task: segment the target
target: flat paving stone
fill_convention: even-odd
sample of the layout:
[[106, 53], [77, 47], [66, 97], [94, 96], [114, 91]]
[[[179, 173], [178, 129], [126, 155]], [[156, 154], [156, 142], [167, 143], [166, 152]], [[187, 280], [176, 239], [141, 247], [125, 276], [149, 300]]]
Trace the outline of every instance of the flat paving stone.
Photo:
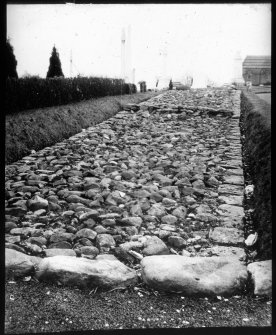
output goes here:
[[239, 185], [243, 186], [244, 184], [244, 180], [243, 176], [234, 175], [232, 176], [224, 176], [223, 178], [223, 182], [228, 184]]
[[203, 296], [210, 295], [232, 295], [242, 291], [244, 289], [248, 276], [246, 268], [243, 264], [236, 259], [221, 257], [186, 257], [175, 255], [170, 255], [166, 256], [154, 256], [146, 257], [141, 261], [142, 275], [143, 281], [149, 286], [155, 289], [184, 294], [188, 296], [195, 295], [199, 295]]
[[246, 254], [244, 248], [231, 246], [226, 246], [214, 245], [216, 246], [209, 247], [203, 250], [199, 255], [200, 256], [206, 257], [211, 256], [219, 256], [223, 257], [232, 258], [230, 257], [236, 258], [241, 261], [244, 261], [246, 257]]
[[239, 246], [243, 246], [244, 244], [244, 234], [242, 230], [235, 228], [219, 227], [215, 228], [209, 232], [209, 237], [211, 241], [215, 243], [220, 245]]
[[227, 184], [223, 184], [218, 187], [218, 193], [222, 195], [234, 195], [243, 196], [244, 188], [242, 186], [236, 185]]
[[221, 221], [223, 226], [232, 227], [239, 227], [239, 228], [243, 227], [244, 210], [243, 207], [235, 206], [227, 204], [223, 204], [218, 207], [217, 213], [218, 212], [221, 216]]
[[224, 203], [230, 205], [242, 206], [243, 202], [243, 196], [229, 195], [222, 195], [218, 197], [218, 201], [222, 203]]

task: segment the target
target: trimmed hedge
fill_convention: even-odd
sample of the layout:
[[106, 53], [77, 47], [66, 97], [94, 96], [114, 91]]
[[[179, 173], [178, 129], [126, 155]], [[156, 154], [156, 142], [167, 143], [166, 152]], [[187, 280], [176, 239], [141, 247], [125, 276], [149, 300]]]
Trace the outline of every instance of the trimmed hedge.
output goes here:
[[252, 218], [254, 228], [258, 233], [259, 238], [257, 243], [258, 257], [263, 260], [271, 259], [272, 255], [272, 218], [271, 195], [271, 133], [270, 116], [271, 108], [269, 104], [250, 92], [241, 92], [241, 118], [243, 134], [245, 136], [243, 145], [244, 159], [246, 164], [245, 168], [254, 185], [254, 196], [252, 200], [252, 206], [254, 210]]
[[6, 82], [6, 114], [9, 114], [24, 110], [63, 105], [93, 98], [97, 98], [105, 96], [110, 96], [136, 93], [137, 91], [135, 84], [126, 84], [123, 80], [119, 79], [92, 77], [62, 78], [40, 78], [32, 77], [30, 78], [21, 78], [17, 79], [13, 78], [8, 78]]

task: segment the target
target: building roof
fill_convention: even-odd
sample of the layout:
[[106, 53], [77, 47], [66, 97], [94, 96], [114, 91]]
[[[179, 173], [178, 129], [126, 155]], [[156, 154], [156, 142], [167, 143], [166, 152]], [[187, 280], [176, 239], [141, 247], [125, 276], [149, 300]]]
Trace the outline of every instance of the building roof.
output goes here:
[[271, 68], [271, 56], [247, 56], [243, 62], [243, 68]]

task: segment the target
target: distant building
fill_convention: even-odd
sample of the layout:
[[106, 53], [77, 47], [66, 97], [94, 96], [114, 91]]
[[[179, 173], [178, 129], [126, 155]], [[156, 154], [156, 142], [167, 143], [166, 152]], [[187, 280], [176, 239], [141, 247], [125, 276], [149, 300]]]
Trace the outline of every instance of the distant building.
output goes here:
[[176, 88], [180, 87], [184, 85], [180, 82], [172, 82], [173, 86], [173, 89], [178, 89]]
[[271, 56], [247, 56], [243, 62], [243, 77], [246, 82], [251, 80], [252, 84], [252, 85], [271, 84]]
[[190, 89], [193, 84], [193, 77], [191, 76], [187, 76], [182, 78], [181, 82], [179, 81], [173, 81], [172, 83], [173, 89]]

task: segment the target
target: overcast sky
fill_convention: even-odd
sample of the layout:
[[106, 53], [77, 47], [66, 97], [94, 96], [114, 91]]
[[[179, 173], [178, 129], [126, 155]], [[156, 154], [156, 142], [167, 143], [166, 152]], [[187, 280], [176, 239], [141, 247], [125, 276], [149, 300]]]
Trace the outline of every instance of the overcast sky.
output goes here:
[[74, 75], [120, 77], [121, 71], [121, 34], [122, 28], [131, 25], [132, 35], [132, 65], [136, 70], [135, 81], [146, 80], [149, 87], [154, 85], [157, 77], [162, 74], [163, 69], [160, 51], [166, 44], [167, 50], [167, 74], [174, 80], [180, 80], [190, 73], [194, 78], [195, 86], [209, 79], [222, 83], [231, 81], [233, 74], [233, 59], [238, 50], [243, 58], [247, 55], [271, 55], [271, 4], [142, 4], [134, 5], [128, 4], [76, 5], [72, 4], [60, 5], [40, 5], [7, 5], [7, 35], [10, 39], [18, 63], [17, 68], [18, 75], [30, 74], [45, 77], [49, 66], [49, 59], [54, 43], [59, 53], [63, 71], [65, 76], [70, 76], [70, 53], [72, 49], [73, 71]]

